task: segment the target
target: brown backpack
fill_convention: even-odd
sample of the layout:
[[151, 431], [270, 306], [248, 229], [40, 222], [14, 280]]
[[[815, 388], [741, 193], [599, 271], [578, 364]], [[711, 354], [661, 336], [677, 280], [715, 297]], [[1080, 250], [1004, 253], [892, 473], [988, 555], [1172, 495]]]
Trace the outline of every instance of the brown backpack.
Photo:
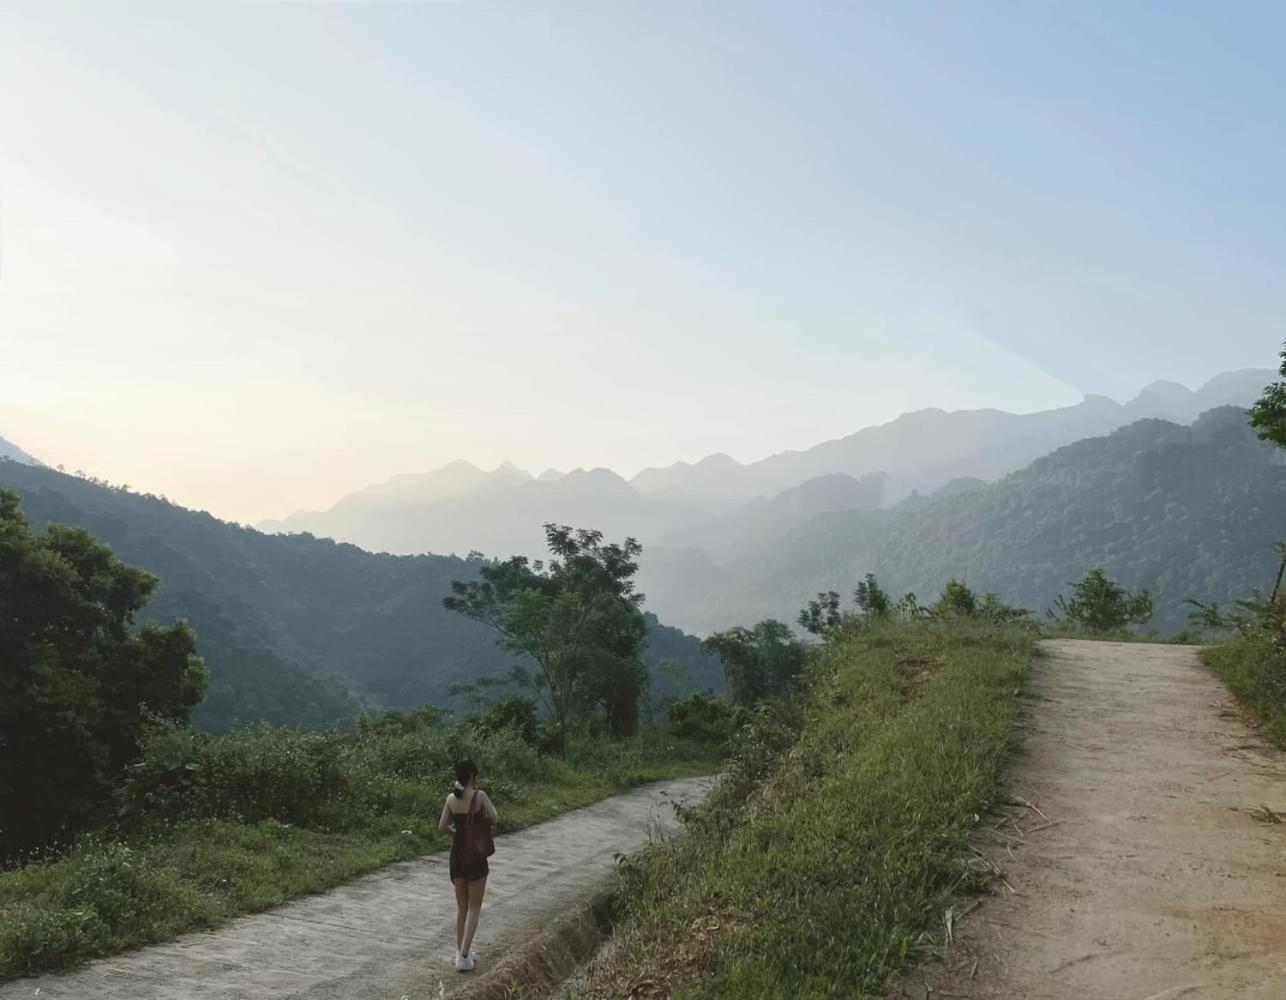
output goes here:
[[494, 854], [494, 847], [491, 818], [480, 807], [480, 791], [476, 790], [469, 810], [463, 818], [464, 824], [463, 861], [466, 863], [482, 861]]

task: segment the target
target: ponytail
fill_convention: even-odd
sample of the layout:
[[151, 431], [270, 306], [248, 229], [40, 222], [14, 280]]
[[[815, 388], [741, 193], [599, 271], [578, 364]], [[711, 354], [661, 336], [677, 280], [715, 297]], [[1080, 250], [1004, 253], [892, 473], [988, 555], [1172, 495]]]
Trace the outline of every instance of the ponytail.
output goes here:
[[468, 783], [478, 775], [478, 766], [470, 759], [461, 759], [455, 763], [456, 780], [453, 789], [454, 796], [461, 799]]

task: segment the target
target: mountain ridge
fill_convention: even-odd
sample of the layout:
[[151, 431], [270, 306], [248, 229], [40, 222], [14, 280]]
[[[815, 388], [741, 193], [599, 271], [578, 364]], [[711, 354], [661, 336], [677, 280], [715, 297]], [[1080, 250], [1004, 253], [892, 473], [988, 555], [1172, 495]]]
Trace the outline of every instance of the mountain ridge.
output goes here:
[[[1156, 603], [1155, 627], [1171, 633], [1186, 625], [1185, 598], [1224, 602], [1270, 584], [1276, 564], [1272, 544], [1280, 535], [1286, 488], [1286, 459], [1256, 437], [1240, 407], [1221, 407], [1206, 412], [1190, 426], [1148, 417], [1107, 434], [1073, 442], [990, 484], [959, 483], [935, 496], [881, 510], [825, 513], [725, 565], [708, 567], [699, 589], [685, 585], [696, 567], [667, 552], [655, 563], [644, 562], [641, 583], [655, 596], [653, 607], [668, 620], [696, 633], [771, 616], [791, 619], [804, 599], [823, 589], [846, 592], [869, 571], [896, 595], [910, 590], [929, 601], [951, 576], [1043, 614], [1071, 582], [1096, 565], [1129, 587], [1150, 587]], [[668, 593], [681, 592], [683, 600], [670, 603]]]
[[[1226, 404], [1249, 404], [1276, 375], [1271, 369], [1241, 369], [1217, 374], [1194, 390], [1166, 380], [1153, 381], [1125, 404], [1093, 393], [1072, 406], [1021, 414], [990, 408], [948, 411], [934, 407], [910, 411], [890, 420], [804, 449], [783, 451], [751, 463], [720, 464], [720, 469], [739, 483], [692, 481], [702, 461], [642, 470], [630, 482], [643, 493], [684, 487], [683, 477], [689, 478], [688, 494], [699, 497], [745, 496], [785, 489], [818, 475], [843, 471], [855, 476], [878, 470], [890, 474], [892, 502], [914, 490], [930, 490], [956, 477], [996, 478], [1065, 443], [1110, 431], [1148, 415], [1191, 423], [1203, 412]], [[909, 471], [901, 451], [908, 433], [920, 434], [954, 430], [961, 439], [957, 452], [934, 463], [921, 463], [922, 471]], [[1010, 431], [1016, 446], [1009, 459], [985, 455], [985, 448], [976, 448], [978, 467], [971, 468], [967, 442], [985, 442], [988, 436]]]
[[[17, 489], [25, 516], [40, 530], [52, 522], [86, 527], [125, 561], [157, 574], [161, 584], [140, 619], [164, 621], [187, 618], [197, 632], [199, 650], [211, 667], [210, 693], [195, 715], [200, 725], [216, 729], [261, 720], [318, 727], [351, 718], [371, 701], [390, 708], [411, 708], [427, 702], [450, 704], [452, 683], [508, 672], [515, 658], [497, 647], [494, 632], [441, 606], [453, 580], [476, 578], [481, 560], [438, 555], [392, 556], [305, 534], [269, 535], [152, 497], [38, 467], [0, 461], [0, 488]], [[647, 662], [652, 668], [665, 658], [686, 664], [700, 686], [723, 687], [717, 658], [699, 653], [697, 640], [665, 625], [649, 613]]]
[[[492, 555], [541, 555], [543, 539], [538, 525], [550, 521], [598, 528], [611, 537], [631, 535], [650, 547], [700, 551], [723, 561], [768, 503], [780, 513], [765, 529], [774, 535], [820, 512], [798, 503], [792, 515], [792, 490], [835, 491], [841, 475], [851, 484], [882, 476], [878, 506], [891, 506], [909, 498], [924, 497], [955, 481], [994, 481], [1073, 441], [1105, 434], [1143, 417], [1160, 417], [1185, 424], [1196, 419], [1209, 402], [1249, 404], [1275, 375], [1269, 370], [1246, 369], [1218, 374], [1195, 390], [1164, 380], [1153, 381], [1126, 404], [1092, 394], [1073, 406], [1020, 415], [992, 408], [952, 411], [928, 407], [801, 451], [787, 451], [744, 466], [722, 451], [660, 469], [645, 470], [629, 480], [605, 467], [537, 477], [507, 462], [488, 472], [461, 459], [428, 473], [403, 475], [347, 495], [325, 512], [300, 513], [282, 521], [260, 522], [266, 531], [304, 531], [357, 544], [369, 550], [402, 553], [482, 551]], [[861, 493], [831, 509], [856, 509], [870, 506], [868, 493]]]

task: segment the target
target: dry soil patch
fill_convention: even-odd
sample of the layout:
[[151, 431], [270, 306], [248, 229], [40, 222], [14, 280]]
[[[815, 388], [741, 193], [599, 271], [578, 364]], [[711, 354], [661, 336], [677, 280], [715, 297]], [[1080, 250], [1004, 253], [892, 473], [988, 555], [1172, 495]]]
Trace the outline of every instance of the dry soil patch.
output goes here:
[[928, 962], [894, 989], [894, 995], [989, 1000], [1173, 1000], [1280, 1000], [1286, 996], [1286, 823], [1273, 821], [1274, 813], [1286, 813], [1286, 756], [1260, 742], [1221, 683], [1200, 664], [1192, 647], [1059, 640], [1044, 643], [1032, 679], [1024, 745], [1006, 778], [1009, 802], [1028, 801], [1049, 819], [1018, 803], [986, 820], [976, 846], [1003, 872], [1003, 881], [954, 927], [954, 945], [943, 962]]

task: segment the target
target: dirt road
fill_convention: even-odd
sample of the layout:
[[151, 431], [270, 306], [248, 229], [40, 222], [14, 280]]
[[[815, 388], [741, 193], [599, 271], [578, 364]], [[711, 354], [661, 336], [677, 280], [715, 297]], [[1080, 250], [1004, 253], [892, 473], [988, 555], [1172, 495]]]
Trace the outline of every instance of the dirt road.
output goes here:
[[1005, 1000], [1275, 1000], [1286, 997], [1286, 826], [1262, 810], [1286, 813], [1286, 756], [1265, 747], [1246, 724], [1228, 692], [1198, 661], [1194, 649], [1177, 646], [1056, 641], [1045, 643], [1034, 668], [1023, 753], [1015, 759], [1006, 783], [1011, 804], [984, 824], [978, 846], [1003, 873], [1003, 881], [954, 927], [955, 944], [944, 963], [928, 963], [894, 990], [905, 996]]
[[[282, 1000], [396, 1000], [446, 997], [473, 977], [453, 972], [455, 907], [444, 854], [393, 865], [327, 893], [238, 920], [216, 931], [186, 935], [177, 941], [94, 963], [69, 975], [39, 977], [0, 985], [0, 1000], [78, 1000]], [[647, 786], [519, 832], [499, 837], [475, 949], [480, 953], [479, 974], [505, 953], [506, 945], [532, 932], [611, 875], [615, 853], [639, 847], [651, 832], [672, 822], [671, 802], [698, 799], [710, 785], [709, 779], [690, 779]]]

